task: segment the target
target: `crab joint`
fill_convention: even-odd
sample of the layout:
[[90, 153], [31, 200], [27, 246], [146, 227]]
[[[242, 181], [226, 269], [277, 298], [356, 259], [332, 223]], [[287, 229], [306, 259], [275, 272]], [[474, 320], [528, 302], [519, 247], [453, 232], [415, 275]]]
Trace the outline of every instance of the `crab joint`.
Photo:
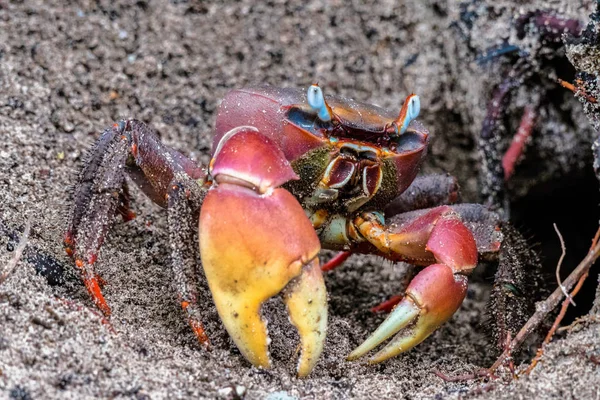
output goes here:
[[417, 118], [420, 112], [420, 98], [414, 94], [410, 94], [406, 99], [402, 107], [396, 123], [398, 131], [398, 134], [403, 134], [407, 129], [410, 122]]
[[319, 86], [314, 84], [309, 87], [307, 94], [307, 100], [309, 105], [317, 114], [320, 120], [324, 122], [329, 122], [332, 118], [330, 110], [324, 98], [323, 92]]

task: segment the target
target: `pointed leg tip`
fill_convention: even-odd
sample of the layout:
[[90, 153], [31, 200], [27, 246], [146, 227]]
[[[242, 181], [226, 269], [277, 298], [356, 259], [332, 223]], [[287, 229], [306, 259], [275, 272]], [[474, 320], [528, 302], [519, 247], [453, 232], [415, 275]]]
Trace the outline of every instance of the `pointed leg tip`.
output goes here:
[[109, 318], [111, 314], [111, 310], [106, 301], [103, 295], [98, 281], [96, 277], [88, 279], [84, 281], [86, 288], [90, 294], [94, 303], [103, 314], [107, 318]]
[[98, 307], [106, 318], [110, 318], [110, 317], [112, 313], [111, 309], [108, 305], [104, 300], [103, 298], [99, 301], [95, 302]]
[[132, 211], [127, 211], [129, 212], [123, 213], [122, 218], [124, 222], [128, 222], [134, 220], [137, 216], [137, 214], [136, 213]]
[[201, 346], [204, 350], [208, 351], [211, 349], [210, 342], [210, 341], [202, 325], [196, 321], [190, 321], [189, 323]]

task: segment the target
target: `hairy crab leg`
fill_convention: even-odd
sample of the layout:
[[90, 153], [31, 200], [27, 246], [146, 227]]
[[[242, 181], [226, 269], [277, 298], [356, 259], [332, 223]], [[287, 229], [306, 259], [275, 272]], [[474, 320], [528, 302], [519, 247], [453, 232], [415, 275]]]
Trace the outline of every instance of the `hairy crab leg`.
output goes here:
[[[502, 211], [504, 206], [504, 174], [501, 161], [502, 155], [502, 122], [505, 115], [507, 107], [511, 100], [514, 90], [519, 86], [519, 81], [510, 75], [495, 88], [488, 106], [486, 116], [483, 122], [478, 143], [482, 162], [480, 176], [484, 204], [496, 211]], [[513, 69], [516, 71], [523, 69], [520, 64]]]
[[122, 190], [119, 196], [119, 205], [117, 209], [118, 213], [121, 215], [124, 222], [128, 222], [136, 218], [136, 213], [131, 210], [130, 205], [131, 195], [130, 197], [129, 188], [127, 182], [123, 182]]
[[104, 154], [113, 150], [116, 144], [119, 140], [120, 133], [119, 126], [115, 125], [110, 129], [105, 130], [97, 141], [85, 157], [84, 166], [78, 177], [78, 181], [72, 196], [73, 208], [70, 212], [70, 217], [65, 236], [64, 241], [65, 248], [69, 256], [73, 256], [74, 250], [74, 241], [81, 226], [81, 221], [89, 208], [89, 203], [93, 200], [94, 186], [97, 186], [96, 179], [97, 175], [102, 174], [104, 159]]
[[194, 333], [202, 346], [208, 348], [210, 343], [201, 320], [201, 310], [197, 288], [198, 284], [197, 277], [199, 273], [196, 257], [198, 253], [197, 245], [194, 240], [194, 232], [201, 201], [204, 193], [197, 190], [198, 186], [181, 175], [178, 182], [174, 182], [168, 192], [168, 216], [169, 236], [171, 247], [171, 258], [174, 277], [174, 283], [180, 304]]
[[537, 252], [517, 230], [509, 224], [502, 224], [503, 242], [499, 252], [499, 261], [488, 305], [491, 325], [489, 329], [499, 349], [503, 349], [507, 342], [507, 338], [515, 336], [530, 316], [534, 314], [536, 302], [542, 300], [547, 293], [544, 283], [545, 275]]
[[410, 349], [420, 343], [451, 317], [460, 306], [466, 294], [467, 284], [467, 277], [477, 264], [478, 257], [477, 246], [472, 233], [449, 207], [443, 206], [431, 210], [420, 217], [400, 227], [382, 225], [378, 218], [365, 214], [354, 222], [359, 233], [382, 252], [388, 254], [388, 258], [394, 258], [394, 254], [413, 263], [431, 264], [417, 274], [407, 288], [404, 299], [399, 303], [388, 317], [368, 339], [348, 356], [349, 361], [363, 356], [392, 336], [396, 335], [390, 343], [369, 360], [370, 363], [378, 363]]
[[[73, 257], [87, 289], [95, 304], [108, 317], [111, 311], [101, 291], [101, 281], [95, 271], [94, 265], [103, 242], [117, 212], [123, 213], [125, 219], [131, 216], [125, 178], [126, 171], [130, 173], [134, 181], [154, 200], [161, 206], [166, 206], [167, 192], [176, 175], [186, 176], [191, 180], [202, 180], [206, 175], [194, 162], [186, 158], [181, 154], [162, 145], [154, 133], [144, 124], [135, 120], [121, 121], [104, 131], [92, 149], [80, 174], [73, 196], [73, 206], [64, 240], [67, 253]], [[200, 190], [198, 185], [194, 184], [191, 190]]]
[[111, 311], [102, 293], [94, 266], [100, 248], [110, 226], [107, 220], [112, 220], [118, 208], [119, 198], [124, 181], [123, 169], [128, 155], [128, 143], [127, 138], [120, 134], [121, 127], [117, 126], [104, 133], [98, 147], [110, 147], [110, 152], [106, 152], [99, 161], [97, 156], [92, 158], [80, 176], [79, 190], [75, 194], [75, 208], [71, 215], [71, 223], [65, 238], [68, 254], [72, 254], [86, 288], [96, 306], [102, 311], [105, 316], [109, 316]]

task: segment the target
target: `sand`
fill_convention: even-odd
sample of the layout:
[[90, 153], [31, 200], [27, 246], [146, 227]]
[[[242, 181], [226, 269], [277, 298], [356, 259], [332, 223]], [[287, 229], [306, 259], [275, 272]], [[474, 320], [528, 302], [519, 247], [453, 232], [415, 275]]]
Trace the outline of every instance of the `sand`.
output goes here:
[[[503, 69], [499, 61], [480, 65], [474, 59], [505, 39], [529, 49], [533, 39], [518, 40], [512, 21], [521, 12], [543, 8], [586, 21], [594, 2], [549, 1], [520, 4], [485, 0], [462, 5], [435, 1], [335, 2], [147, 2], [0, 2], [0, 222], [16, 233], [30, 222], [30, 250], [51, 257], [72, 271], [62, 246], [70, 190], [85, 152], [103, 129], [121, 118], [136, 117], [155, 127], [166, 144], [203, 163], [208, 162], [216, 107], [228, 89], [259, 83], [297, 87], [318, 81], [326, 91], [398, 109], [408, 92], [418, 93], [422, 100], [422, 120], [432, 131], [431, 151], [423, 172], [450, 172], [459, 178], [465, 200], [478, 201], [476, 140], [491, 92]], [[100, 255], [96, 269], [107, 282], [104, 293], [113, 311], [110, 327], [105, 324], [76, 277], [54, 287], [34, 271], [42, 262], [21, 262], [0, 289], [0, 398], [23, 399], [70, 398], [245, 398], [249, 399], [336, 398], [600, 398], [600, 324], [584, 324], [554, 340], [535, 372], [517, 380], [445, 382], [432, 373], [464, 374], [492, 364], [497, 354], [485, 330], [485, 308], [491, 282], [474, 276], [465, 302], [454, 318], [411, 352], [377, 366], [343, 360], [384, 318], [368, 309], [397, 292], [404, 267], [367, 256], [354, 256], [341, 268], [326, 275], [330, 307], [329, 330], [325, 350], [314, 372], [306, 379], [295, 378], [297, 336], [287, 320], [282, 302], [276, 298], [266, 305], [274, 367], [269, 371], [254, 369], [237, 350], [222, 326], [203, 280], [204, 318], [214, 349], [203, 352], [189, 328], [176, 300], [169, 263], [166, 213], [134, 189], [132, 205], [138, 217], [127, 224], [117, 219]], [[567, 91], [554, 91], [552, 105], [546, 106], [532, 147], [540, 157], [527, 157], [511, 186], [511, 197], [521, 198], [555, 178], [591, 168], [590, 143], [596, 135], [577, 100]], [[509, 126], [516, 126], [522, 105], [548, 93], [546, 81], [522, 87], [511, 106]], [[0, 235], [0, 270], [14, 256], [14, 241], [3, 231]], [[597, 269], [588, 280], [596, 281]]]

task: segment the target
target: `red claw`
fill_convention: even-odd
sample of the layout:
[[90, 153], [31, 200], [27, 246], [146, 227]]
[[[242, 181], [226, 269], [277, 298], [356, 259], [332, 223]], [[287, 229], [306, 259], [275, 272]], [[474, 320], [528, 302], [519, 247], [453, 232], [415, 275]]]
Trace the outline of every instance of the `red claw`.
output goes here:
[[432, 253], [439, 262], [447, 265], [452, 268], [455, 272], [462, 271], [469, 271], [477, 266], [478, 255], [476, 243], [471, 232], [463, 223], [458, 216], [449, 215], [439, 220], [436, 224], [427, 243], [426, 249]]
[[387, 318], [369, 338], [348, 356], [349, 360], [358, 359], [392, 336], [396, 335], [390, 343], [369, 360], [370, 363], [378, 363], [408, 350], [422, 342], [457, 311], [465, 297], [467, 290], [467, 275], [477, 264], [478, 253], [474, 236], [455, 213], [448, 207], [438, 207], [399, 228], [370, 236], [378, 225], [363, 219], [361, 227], [369, 238], [378, 240], [379, 245], [389, 242], [388, 248], [426, 260], [426, 253], [432, 254], [437, 263], [427, 266], [414, 277], [409, 285], [403, 298]]
[[215, 151], [211, 165], [211, 173], [213, 177], [224, 176], [235, 179], [238, 184], [244, 182], [252, 184], [260, 193], [264, 193], [267, 189], [277, 187], [288, 181], [299, 179], [282, 152], [274, 144], [270, 139], [258, 133], [256, 128], [248, 126], [243, 126], [231, 130], [222, 137]]
[[[416, 275], [407, 289], [405, 298], [398, 304], [387, 318], [371, 336], [348, 356], [348, 360], [353, 360], [362, 356], [390, 337], [400, 332], [391, 342], [369, 360], [369, 363], [378, 363], [386, 360], [410, 349], [420, 343], [450, 318], [460, 306], [467, 292], [467, 277], [460, 275], [455, 275], [447, 265], [439, 264], [433, 264], [426, 268]], [[401, 332], [400, 331], [415, 321], [409, 332]]]

